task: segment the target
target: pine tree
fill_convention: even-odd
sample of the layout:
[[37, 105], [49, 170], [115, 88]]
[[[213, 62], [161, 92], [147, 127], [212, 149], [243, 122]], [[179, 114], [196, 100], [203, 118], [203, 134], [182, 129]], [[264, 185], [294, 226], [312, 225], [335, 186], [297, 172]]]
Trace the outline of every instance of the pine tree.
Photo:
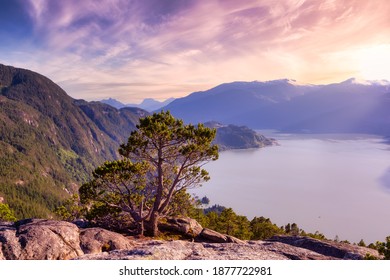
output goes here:
[[185, 125], [182, 120], [175, 119], [169, 112], [161, 112], [140, 119], [136, 130], [132, 132], [126, 144], [121, 144], [119, 152], [123, 159], [111, 162], [107, 162], [95, 170], [93, 174], [94, 179], [80, 187], [81, 202], [88, 203], [92, 201], [104, 203], [111, 207], [117, 208], [130, 214], [138, 225], [141, 235], [145, 229], [153, 236], [158, 235], [158, 220], [170, 212], [172, 201], [179, 195], [183, 195], [183, 191], [198, 186], [203, 182], [209, 180], [209, 173], [202, 168], [205, 163], [218, 158], [218, 146], [211, 144], [216, 134], [216, 130], [208, 128], [201, 124], [195, 126], [190, 124]]

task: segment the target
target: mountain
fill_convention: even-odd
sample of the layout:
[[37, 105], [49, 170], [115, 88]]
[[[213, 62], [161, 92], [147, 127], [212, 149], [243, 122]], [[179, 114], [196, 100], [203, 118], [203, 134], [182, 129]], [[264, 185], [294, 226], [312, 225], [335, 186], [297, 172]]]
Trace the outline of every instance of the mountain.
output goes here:
[[166, 106], [174, 100], [174, 98], [170, 98], [164, 101], [158, 101], [154, 99], [150, 98], [146, 98], [141, 103], [137, 105], [135, 103], [135, 107], [138, 107], [150, 112], [155, 111], [162, 108], [162, 107]]
[[15, 212], [18, 218], [29, 217], [48, 217], [55, 206], [69, 193], [74, 192], [80, 184], [88, 179], [93, 169], [104, 161], [118, 157], [117, 149], [127, 138], [141, 116], [145, 116], [148, 112], [137, 108], [124, 108], [119, 110], [99, 102], [88, 102], [71, 98], [57, 85], [46, 77], [28, 70], [0, 65], [0, 194]]
[[[148, 112], [142, 109], [134, 107], [125, 107], [118, 109], [101, 102], [89, 102], [72, 98], [56, 84], [47, 78], [37, 73], [0, 64], [0, 200], [9, 204], [18, 218], [35, 217], [50, 217], [53, 209], [66, 197], [75, 192], [82, 183], [88, 180], [94, 169], [104, 161], [118, 158], [118, 146], [125, 142], [131, 131], [135, 129], [139, 118], [147, 116]], [[218, 129], [215, 143], [219, 145], [221, 150], [242, 148], [255, 148], [273, 144], [273, 141], [244, 126], [224, 125], [217, 123], [209, 122], [207, 126]], [[152, 99], [147, 99], [142, 103], [152, 105]]]
[[119, 109], [126, 107], [135, 107], [143, 109], [149, 112], [155, 111], [162, 108], [162, 107], [166, 106], [174, 100], [174, 98], [170, 98], [162, 102], [151, 98], [147, 98], [143, 100], [140, 104], [124, 104], [117, 100], [112, 98], [107, 98], [109, 99], [104, 99], [99, 102], [101, 102], [107, 104], [116, 108]]
[[162, 109], [168, 110], [176, 117], [181, 118], [188, 122], [202, 122], [213, 120], [223, 123], [231, 123], [237, 125], [245, 125], [255, 129], [273, 129], [294, 132], [300, 132], [369, 133], [390, 136], [390, 83], [385, 81], [371, 82], [360, 82], [353, 78], [343, 82], [326, 85], [302, 85], [287, 79], [264, 82], [236, 82], [223, 84], [206, 91], [193, 93], [185, 97], [177, 99]]
[[100, 101], [100, 102], [111, 106], [117, 109], [120, 109], [126, 107], [126, 105], [121, 102], [117, 100], [112, 98], [107, 98], [109, 99], [104, 99]]
[[245, 126], [228, 125], [224, 125], [220, 123], [216, 122], [205, 122], [204, 125], [211, 128], [216, 128], [217, 130], [216, 139], [215, 137], [214, 143], [218, 145], [220, 151], [234, 149], [240, 149], [259, 148], [267, 146], [271, 146], [277, 144], [276, 139], [268, 138]]

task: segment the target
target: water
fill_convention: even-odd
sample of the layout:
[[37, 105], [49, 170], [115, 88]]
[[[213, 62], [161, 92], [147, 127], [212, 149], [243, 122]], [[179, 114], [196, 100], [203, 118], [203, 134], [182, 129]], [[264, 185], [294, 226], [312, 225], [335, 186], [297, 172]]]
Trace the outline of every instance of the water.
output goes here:
[[237, 214], [245, 215], [250, 219], [256, 216], [266, 216], [279, 226], [294, 222], [308, 232], [320, 231], [328, 238], [359, 242], [362, 238], [367, 243], [384, 240], [390, 233], [390, 146], [379, 137], [367, 135], [295, 135], [277, 134], [271, 136], [277, 139], [280, 145], [261, 149], [239, 150], [221, 152], [219, 160], [207, 164], [205, 168], [210, 172], [211, 180], [198, 189], [189, 191], [200, 196], [207, 195], [213, 203], [233, 208]]

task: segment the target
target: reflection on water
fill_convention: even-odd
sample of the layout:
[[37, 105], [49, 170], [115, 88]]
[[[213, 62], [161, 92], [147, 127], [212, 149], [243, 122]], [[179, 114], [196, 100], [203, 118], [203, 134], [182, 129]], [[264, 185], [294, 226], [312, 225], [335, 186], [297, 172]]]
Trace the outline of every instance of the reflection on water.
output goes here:
[[390, 147], [379, 137], [363, 135], [269, 135], [265, 134], [278, 140], [281, 145], [260, 149], [227, 151], [220, 154], [220, 159], [205, 166], [212, 178], [202, 188], [192, 191], [199, 195], [207, 195], [213, 204], [220, 204], [232, 208], [238, 213], [252, 218], [256, 216], [266, 216], [279, 225], [295, 222], [307, 231], [314, 232], [318, 230], [333, 239], [337, 234], [340, 239], [346, 239], [357, 243], [362, 237], [367, 243], [385, 239], [390, 233], [390, 226], [388, 222], [390, 210]]

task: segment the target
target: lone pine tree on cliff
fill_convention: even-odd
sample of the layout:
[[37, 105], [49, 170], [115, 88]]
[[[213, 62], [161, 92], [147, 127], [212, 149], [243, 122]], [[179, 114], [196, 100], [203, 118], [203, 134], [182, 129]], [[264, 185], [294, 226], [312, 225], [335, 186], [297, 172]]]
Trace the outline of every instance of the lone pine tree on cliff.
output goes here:
[[216, 130], [208, 128], [201, 124], [195, 126], [190, 124], [185, 125], [182, 120], [175, 119], [169, 112], [161, 112], [140, 119], [136, 130], [132, 132], [126, 143], [121, 145], [119, 151], [122, 159], [105, 163], [94, 171], [93, 180], [81, 186], [79, 191], [81, 200], [85, 203], [90, 202], [100, 203], [120, 210], [129, 213], [138, 226], [139, 233], [143, 234], [145, 230], [153, 236], [158, 235], [158, 225], [159, 219], [170, 212], [173, 201], [182, 198], [188, 188], [199, 186], [203, 182], [209, 180], [209, 173], [201, 167], [209, 161], [218, 159], [218, 146], [211, 144], [216, 134]]

